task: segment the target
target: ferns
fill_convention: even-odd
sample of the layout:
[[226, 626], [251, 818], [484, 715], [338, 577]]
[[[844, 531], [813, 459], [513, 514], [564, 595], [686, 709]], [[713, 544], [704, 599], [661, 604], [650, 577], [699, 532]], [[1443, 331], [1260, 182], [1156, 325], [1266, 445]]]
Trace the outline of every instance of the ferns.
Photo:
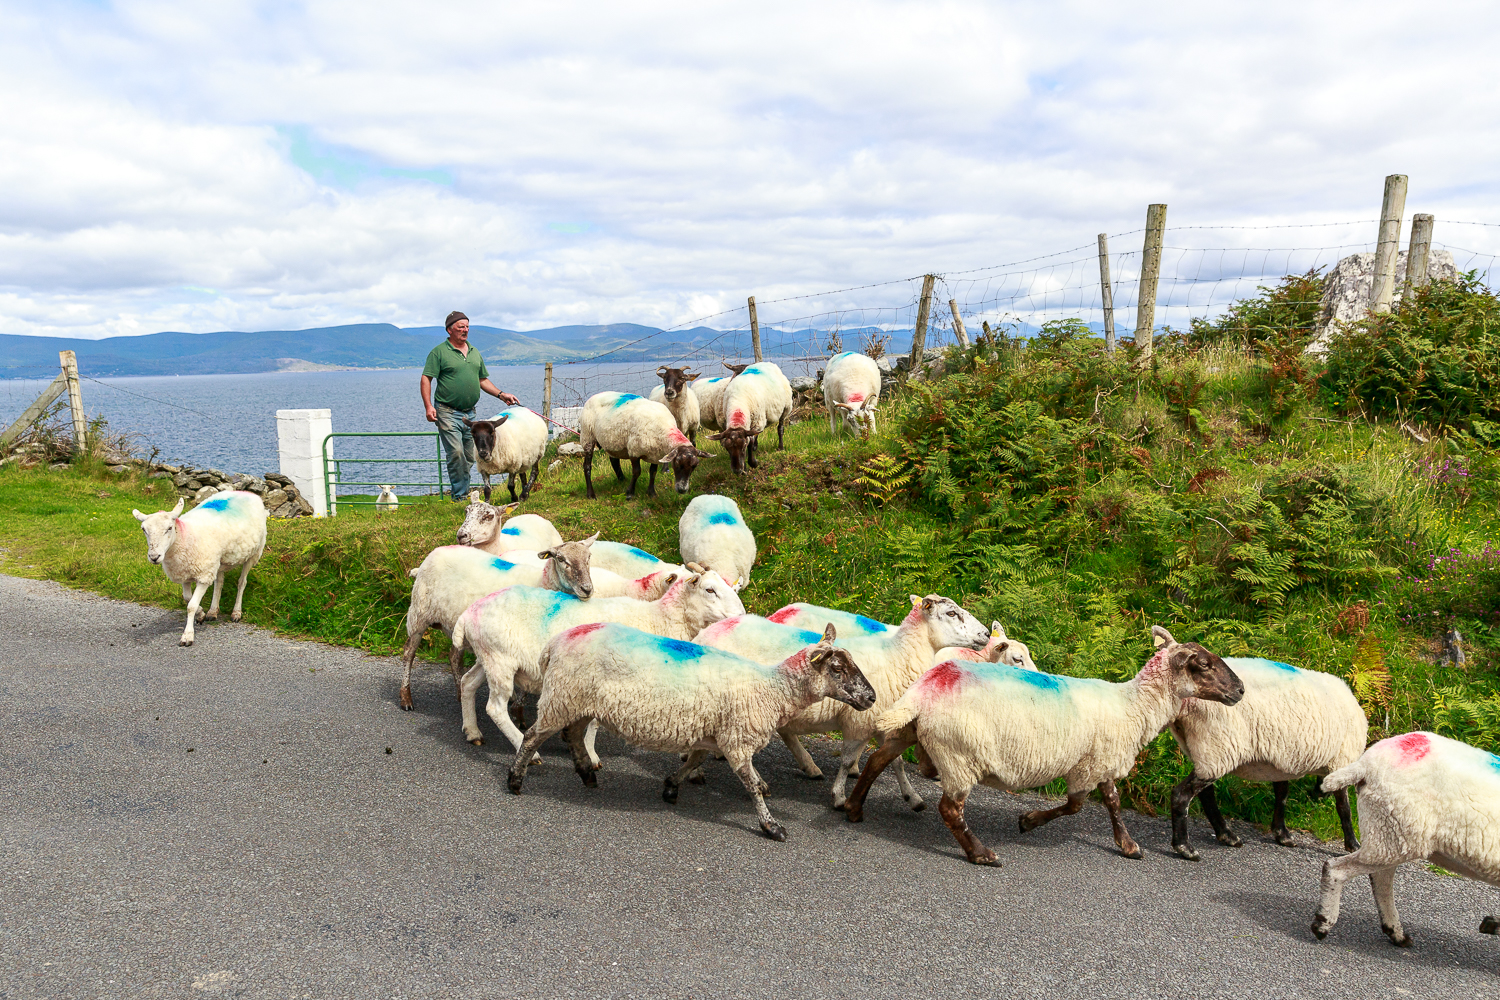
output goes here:
[[1463, 689], [1452, 687], [1438, 688], [1433, 695], [1434, 731], [1493, 753], [1500, 753], [1500, 694], [1493, 694], [1487, 697], [1469, 697]]
[[893, 456], [881, 453], [875, 456], [861, 466], [861, 475], [858, 481], [868, 495], [882, 506], [889, 505], [894, 498], [910, 486], [914, 478], [914, 472]]
[[1374, 636], [1366, 636], [1360, 642], [1354, 657], [1348, 680], [1353, 692], [1368, 716], [1376, 709], [1384, 709], [1388, 714], [1392, 699], [1391, 675], [1385, 662], [1384, 651], [1379, 641]]

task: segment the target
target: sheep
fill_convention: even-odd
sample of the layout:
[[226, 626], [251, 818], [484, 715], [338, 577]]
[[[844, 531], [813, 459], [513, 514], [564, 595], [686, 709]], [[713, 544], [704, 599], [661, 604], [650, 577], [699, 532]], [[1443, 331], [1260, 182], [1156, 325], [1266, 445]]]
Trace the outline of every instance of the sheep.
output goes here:
[[465, 518], [457, 533], [457, 543], [473, 546], [494, 555], [517, 549], [543, 550], [564, 544], [562, 538], [550, 521], [538, 515], [526, 514], [506, 518], [519, 504], [513, 503], [499, 508], [483, 501], [474, 501], [466, 509]]
[[724, 391], [728, 386], [734, 375], [698, 379], [694, 384], [693, 391], [697, 399], [699, 410], [699, 427], [713, 431], [724, 429], [720, 417], [720, 402]]
[[[1321, 900], [1311, 930], [1320, 941], [1337, 922], [1344, 883], [1353, 876], [1369, 874], [1384, 932], [1395, 946], [1409, 947], [1413, 939], [1404, 932], [1393, 898], [1395, 870], [1406, 861], [1426, 859], [1447, 870], [1500, 887], [1500, 773], [1500, 757], [1430, 732], [1414, 732], [1376, 742], [1355, 762], [1323, 777], [1318, 790], [1324, 794], [1357, 787], [1363, 846], [1352, 853], [1323, 863]], [[1500, 934], [1500, 918], [1490, 915], [1481, 919], [1480, 933]]]
[[719, 402], [719, 422], [723, 430], [709, 438], [723, 444], [730, 457], [733, 472], [743, 474], [747, 465], [751, 468], [758, 467], [757, 452], [759, 435], [774, 423], [778, 432], [778, 448], [784, 450], [784, 430], [793, 406], [790, 384], [778, 366], [768, 362], [758, 362], [742, 369], [731, 379]]
[[[856, 712], [827, 700], [810, 708], [778, 728], [781, 737], [807, 777], [819, 778], [823, 775], [797, 737], [801, 735], [837, 731], [844, 735], [840, 766], [831, 789], [831, 805], [836, 809], [844, 806], [844, 782], [856, 765], [871, 735], [882, 731], [876, 721], [926, 669], [933, 651], [949, 645], [983, 646], [989, 638], [984, 626], [950, 599], [933, 594], [923, 598], [911, 595], [912, 609], [895, 632], [877, 636], [852, 636], [837, 643], [852, 653], [875, 688], [879, 699], [870, 710]], [[708, 626], [694, 641], [766, 663], [778, 662], [794, 649], [812, 642], [818, 633], [777, 625], [757, 616], [745, 615]], [[910, 784], [903, 766], [896, 772], [903, 796], [915, 811], [926, 805]]]
[[[169, 581], [180, 585], [187, 608], [187, 623], [179, 641], [180, 646], [193, 646], [195, 621], [205, 618], [217, 620], [225, 570], [240, 567], [240, 577], [230, 620], [238, 622], [242, 616], [242, 602], [249, 571], [259, 562], [265, 546], [267, 511], [260, 497], [252, 492], [234, 490], [218, 493], [184, 514], [184, 499], [180, 499], [170, 512], [160, 511], [147, 515], [138, 510], [132, 511], [146, 538], [148, 561], [161, 566]], [[208, 614], [201, 612], [201, 600], [210, 583], [214, 587]]]
[[[522, 500], [526, 500], [539, 475], [541, 460], [545, 452], [548, 439], [546, 423], [541, 416], [525, 407], [517, 405], [506, 408], [490, 420], [464, 421], [473, 434], [477, 467], [484, 480], [483, 495], [487, 503], [491, 496], [490, 475], [508, 474], [507, 485], [512, 502], [516, 502], [516, 481], [519, 474]], [[531, 470], [531, 479], [527, 480], [527, 469]]]
[[862, 822], [864, 800], [878, 773], [909, 746], [921, 743], [944, 789], [938, 811], [972, 864], [996, 865], [997, 857], [969, 830], [963, 815], [967, 795], [978, 782], [1010, 792], [1039, 787], [1059, 777], [1067, 777], [1067, 803], [1056, 808], [1023, 813], [1018, 824], [1024, 833], [1058, 817], [1078, 812], [1091, 790], [1099, 787], [1112, 823], [1115, 842], [1125, 857], [1138, 859], [1143, 855], [1123, 824], [1115, 781], [1129, 774], [1141, 749], [1180, 713], [1183, 698], [1202, 698], [1233, 705], [1243, 696], [1244, 686], [1222, 659], [1195, 643], [1178, 644], [1164, 627], [1152, 627], [1162, 645], [1133, 679], [1123, 683], [1060, 676], [995, 664], [949, 661], [928, 670], [876, 724], [887, 737], [865, 768], [846, 805], [849, 822]]
[[588, 499], [597, 498], [591, 476], [594, 449], [602, 448], [609, 457], [619, 480], [625, 477], [618, 461], [623, 458], [631, 459], [633, 474], [625, 496], [633, 499], [640, 472], [640, 462], [644, 457], [650, 464], [648, 494], [655, 497], [654, 484], [658, 463], [673, 468], [677, 493], [686, 493], [690, 485], [690, 477], [700, 460], [711, 456], [695, 447], [677, 426], [670, 410], [664, 405], [632, 394], [604, 392], [589, 397], [579, 416], [579, 433], [584, 452], [584, 473]]
[[[1290, 781], [1308, 774], [1325, 774], [1354, 762], [1364, 750], [1369, 733], [1366, 715], [1346, 683], [1337, 676], [1260, 658], [1225, 658], [1225, 662], [1245, 684], [1245, 698], [1232, 710], [1210, 702], [1188, 701], [1170, 728], [1184, 754], [1193, 762], [1193, 772], [1172, 790], [1172, 847], [1181, 857], [1196, 862], [1200, 857], [1188, 842], [1187, 813], [1192, 799], [1198, 797], [1220, 843], [1237, 848], [1243, 843], [1229, 831], [1218, 808], [1213, 787], [1215, 781], [1229, 773], [1248, 780], [1271, 782], [1275, 796], [1270, 830], [1278, 844], [1294, 846], [1283, 816]], [[1358, 850], [1346, 791], [1334, 793], [1347, 851]]]
[[808, 630], [820, 630], [830, 623], [836, 625], [841, 633], [867, 634], [871, 635], [894, 631], [898, 626], [885, 623], [857, 614], [799, 602], [787, 605], [765, 617], [774, 622]]
[[379, 494], [376, 501], [376, 509], [389, 511], [398, 509], [399, 503], [397, 496], [390, 485], [383, 485], [379, 487]]
[[829, 416], [830, 434], [837, 434], [843, 426], [867, 439], [875, 433], [875, 410], [878, 404], [882, 383], [881, 373], [875, 361], [861, 352], [846, 352], [836, 355], [828, 362], [823, 379], [823, 393]]
[[1007, 637], [1000, 622], [993, 620], [989, 640], [983, 649], [977, 650], [965, 647], [945, 647], [934, 654], [930, 666], [935, 666], [949, 660], [962, 660], [1001, 663], [1021, 669], [1034, 671], [1038, 669], [1032, 659], [1028, 648], [1025, 644]]
[[662, 367], [658, 368], [657, 375], [663, 379], [663, 385], [654, 388], [648, 397], [653, 401], [663, 403], [672, 413], [679, 428], [696, 447], [696, 435], [700, 426], [700, 406], [698, 397], [690, 383], [699, 378], [701, 373], [689, 373], [687, 368]]
[[718, 572], [738, 591], [748, 583], [757, 552], [755, 537], [747, 526], [735, 501], [724, 495], [699, 495], [690, 502], [679, 520], [679, 547], [685, 566], [695, 563]]
[[[595, 542], [591, 548], [590, 565], [596, 570], [608, 570], [620, 576], [635, 579], [655, 573], [676, 573], [681, 576], [689, 576], [689, 571], [685, 566], [666, 562], [639, 548], [619, 542], [601, 540]], [[512, 559], [525, 558], [516, 550], [508, 550], [501, 553], [504, 557]]]
[[[483, 745], [475, 708], [475, 695], [480, 684], [487, 682], [490, 691], [485, 711], [517, 749], [524, 738], [504, 708], [515, 686], [536, 693], [542, 680], [539, 658], [549, 639], [575, 625], [597, 622], [616, 622], [674, 638], [689, 639], [714, 621], [743, 613], [744, 607], [735, 593], [718, 574], [711, 572], [680, 578], [656, 601], [640, 601], [623, 598], [600, 599], [584, 602], [566, 594], [526, 587], [509, 587], [473, 601], [453, 625], [453, 644], [468, 643], [475, 651], [476, 663], [463, 677], [460, 684], [463, 732], [472, 744]], [[590, 738], [590, 755], [597, 765]]]

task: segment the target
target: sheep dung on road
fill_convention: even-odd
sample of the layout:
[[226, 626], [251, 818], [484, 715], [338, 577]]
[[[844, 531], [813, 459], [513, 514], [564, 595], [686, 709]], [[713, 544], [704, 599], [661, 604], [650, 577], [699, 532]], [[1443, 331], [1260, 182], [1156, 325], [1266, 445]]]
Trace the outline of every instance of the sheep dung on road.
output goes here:
[[697, 496], [690, 502], [679, 520], [679, 546], [684, 565], [696, 564], [719, 573], [738, 591], [748, 583], [757, 552], [756, 542], [753, 534], [746, 524], [736, 502], [725, 496], [710, 494]]

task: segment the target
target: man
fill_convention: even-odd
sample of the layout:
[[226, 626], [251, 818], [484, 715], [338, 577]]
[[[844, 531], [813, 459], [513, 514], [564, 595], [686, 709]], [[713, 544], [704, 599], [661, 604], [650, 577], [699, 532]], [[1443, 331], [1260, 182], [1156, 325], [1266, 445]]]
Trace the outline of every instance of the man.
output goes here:
[[471, 468], [476, 459], [472, 434], [464, 419], [475, 420], [475, 410], [482, 390], [510, 405], [519, 405], [519, 398], [501, 391], [489, 379], [487, 369], [478, 350], [468, 344], [469, 320], [463, 312], [453, 310], [446, 319], [447, 339], [433, 348], [426, 360], [421, 378], [420, 389], [427, 420], [436, 423], [446, 457], [452, 500], [467, 503]]

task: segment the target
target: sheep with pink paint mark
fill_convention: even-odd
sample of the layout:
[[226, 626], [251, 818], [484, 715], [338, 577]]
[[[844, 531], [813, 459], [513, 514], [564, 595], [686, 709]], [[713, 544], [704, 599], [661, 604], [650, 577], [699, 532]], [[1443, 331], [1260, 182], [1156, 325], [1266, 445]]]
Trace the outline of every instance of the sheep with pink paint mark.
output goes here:
[[835, 625], [839, 634], [847, 636], [852, 634], [877, 635], [895, 631], [899, 626], [882, 622], [863, 615], [801, 602], [797, 602], [785, 606], [766, 616], [769, 621], [805, 630], [820, 631], [830, 624]]
[[876, 433], [875, 415], [882, 384], [881, 373], [875, 361], [861, 352], [843, 352], [831, 358], [826, 367], [823, 382], [823, 393], [829, 416], [830, 434], [838, 434], [843, 427], [867, 439]]
[[685, 367], [674, 367], [660, 366], [656, 374], [663, 380], [663, 384], [652, 389], [649, 398], [666, 406], [672, 413], [680, 430], [696, 445], [696, 436], [701, 423], [699, 399], [691, 384], [700, 377], [700, 373], [692, 373]]
[[[1319, 790], [1325, 794], [1356, 787], [1362, 844], [1355, 852], [1325, 862], [1322, 874], [1322, 897], [1311, 931], [1322, 940], [1338, 921], [1343, 886], [1348, 879], [1362, 874], [1370, 876], [1384, 934], [1397, 946], [1410, 946], [1412, 939], [1403, 929], [1392, 894], [1397, 867], [1409, 861], [1424, 859], [1466, 877], [1500, 887], [1500, 757], [1431, 732], [1413, 732], [1374, 743], [1358, 760], [1323, 777]], [[1500, 919], [1489, 914], [1481, 920], [1481, 933], [1500, 934]]]
[[[267, 511], [259, 495], [245, 491], [224, 491], [183, 514], [184, 501], [180, 498], [171, 512], [159, 511], [148, 515], [136, 510], [131, 511], [146, 535], [148, 561], [162, 567], [168, 579], [179, 586], [187, 606], [187, 622], [178, 644], [190, 647], [195, 641], [195, 621], [217, 618], [226, 569], [241, 569], [231, 619], [238, 622], [242, 616], [242, 603], [249, 571], [260, 561], [266, 542]], [[201, 610], [202, 598], [210, 584], [214, 590], [207, 615]]]
[[747, 468], [758, 468], [757, 452], [759, 436], [774, 425], [778, 434], [778, 449], [784, 449], [784, 430], [792, 412], [793, 396], [789, 382], [779, 367], [771, 362], [756, 362], [737, 371], [719, 400], [719, 422], [723, 430], [709, 439], [721, 442], [729, 455], [733, 472], [743, 474]]
[[649, 633], [618, 624], [582, 624], [558, 634], [543, 650], [537, 662], [543, 676], [536, 721], [518, 749], [509, 777], [510, 790], [518, 795], [537, 746], [566, 728], [576, 770], [587, 787], [598, 783], [584, 737], [593, 719], [632, 744], [652, 750], [687, 752], [687, 762], [664, 782], [663, 799], [675, 804], [682, 780], [710, 753], [722, 753], [754, 800], [762, 831], [773, 840], [785, 841], [786, 833], [767, 808], [762, 794], [769, 788], [753, 767], [753, 754], [764, 747], [783, 720], [827, 700], [861, 712], [875, 702], [876, 693], [848, 651], [835, 646], [832, 627], [773, 666], [702, 645]]
[[631, 460], [633, 473], [626, 493], [627, 498], [633, 498], [643, 458], [649, 463], [648, 494], [655, 497], [654, 483], [658, 464], [672, 468], [677, 493], [686, 493], [690, 487], [690, 477], [701, 460], [712, 456], [697, 449], [677, 425], [672, 412], [663, 404], [629, 393], [603, 392], [590, 396], [579, 414], [579, 434], [584, 453], [584, 473], [587, 495], [591, 500], [597, 497], [592, 480], [594, 450], [602, 449], [609, 457], [617, 477], [624, 481], [621, 459]]

